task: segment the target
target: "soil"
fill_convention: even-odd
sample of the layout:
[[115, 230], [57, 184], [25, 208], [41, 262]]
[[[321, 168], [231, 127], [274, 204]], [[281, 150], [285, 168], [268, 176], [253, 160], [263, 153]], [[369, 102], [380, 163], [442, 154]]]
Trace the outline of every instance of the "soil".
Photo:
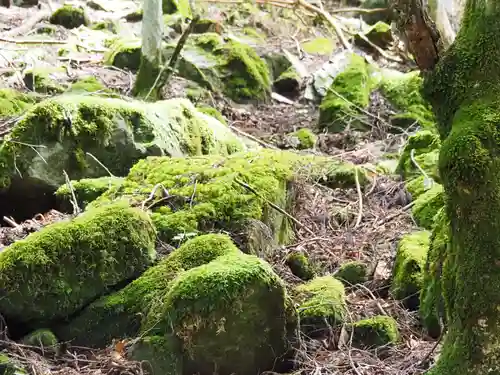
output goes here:
[[[302, 225], [296, 227], [296, 241], [291, 245], [277, 249], [269, 261], [290, 286], [300, 282], [284, 264], [287, 253], [298, 250], [307, 252], [312, 262], [325, 272], [334, 272], [340, 264], [350, 260], [360, 260], [371, 266], [374, 278], [364, 286], [347, 288], [349, 311], [353, 320], [379, 314], [387, 314], [396, 318], [402, 335], [401, 343], [395, 347], [368, 351], [363, 351], [338, 343], [342, 332], [332, 329], [330, 333], [319, 339], [302, 336], [296, 362], [296, 374], [338, 374], [349, 375], [422, 374], [428, 368], [437, 352], [435, 341], [425, 336], [416, 312], [410, 312], [388, 296], [387, 289], [390, 280], [397, 241], [404, 234], [417, 228], [407, 208], [408, 198], [402, 181], [379, 175], [364, 189], [331, 189], [319, 184], [296, 182], [298, 203], [293, 215]], [[0, 8], [0, 87], [26, 88], [17, 75], [27, 66], [40, 64], [65, 67], [66, 72], [60, 79], [70, 82], [81, 76], [91, 74], [100, 79], [107, 87], [116, 89], [124, 96], [130, 95], [135, 74], [119, 69], [101, 64], [104, 47], [98, 42], [81, 38], [78, 33], [57, 26], [54, 34], [48, 36], [37, 34], [37, 30], [47, 24], [46, 17], [33, 23], [41, 12], [48, 12], [49, 6], [41, 3], [41, 6]], [[213, 95], [207, 102], [220, 110], [235, 131], [258, 140], [265, 145], [286, 149], [293, 148], [286, 135], [300, 128], [316, 129], [318, 114], [317, 103], [309, 103], [302, 98], [295, 98], [292, 105], [275, 101], [258, 105], [239, 105]], [[40, 369], [50, 369], [52, 374], [143, 374], [140, 364], [126, 360], [126, 351], [121, 341], [101, 351], [68, 346], [43, 350], [14, 343], [3, 337], [0, 346], [25, 362], [34, 373], [41, 373]], [[371, 124], [371, 131], [362, 134], [350, 131], [338, 134], [321, 133], [313, 153], [330, 155], [357, 164], [376, 163], [384, 152], [398, 150], [408, 137], [406, 133], [392, 134], [384, 124], [391, 110], [379, 97], [373, 97], [367, 121]], [[0, 228], [0, 250], [51, 223], [69, 219], [71, 215], [51, 210], [18, 224], [13, 218], [4, 218], [4, 226]], [[93, 20], [120, 19], [132, 36], [140, 34], [140, 23], [126, 23], [121, 17], [138, 9], [139, 5], [132, 1], [120, 0], [119, 5], [102, 2], [105, 9], [96, 11], [79, 1], [73, 2], [84, 6]], [[267, 25], [272, 33], [277, 35], [265, 47], [278, 50], [284, 46], [292, 50], [296, 49], [294, 39], [302, 40], [318, 34], [321, 30], [303, 29], [294, 33], [280, 25]], [[187, 84], [182, 78], [174, 77], [166, 90], [166, 97], [183, 96]], [[71, 55], [71, 59], [59, 57], [57, 51], [62, 45], [62, 40], [87, 46]], [[305, 54], [304, 63], [311, 72], [328, 60], [328, 56]], [[352, 214], [352, 220], [340, 223], [332, 219], [330, 213], [340, 209], [348, 209]], [[45, 46], [30, 51], [29, 38], [47, 39]], [[16, 119], [2, 119], [0, 123], [0, 132], [5, 135]], [[50, 2], [50, 8], [55, 9], [62, 3]], [[20, 59], [19, 51], [27, 54]], [[289, 31], [294, 38], [285, 37]]]

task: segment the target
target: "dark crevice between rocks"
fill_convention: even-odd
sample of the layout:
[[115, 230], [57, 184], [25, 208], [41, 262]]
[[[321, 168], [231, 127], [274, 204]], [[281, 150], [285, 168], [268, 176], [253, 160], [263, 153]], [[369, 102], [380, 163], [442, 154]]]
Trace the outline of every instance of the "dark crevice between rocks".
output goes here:
[[[18, 178], [14, 177], [9, 187], [5, 189], [0, 190], [0, 220], [4, 217], [11, 217], [18, 223], [31, 219], [38, 214], [43, 214], [53, 209], [57, 209], [57, 204], [55, 194], [55, 188], [49, 186], [45, 183], [39, 180], [31, 178]], [[1, 220], [0, 226], [6, 226], [5, 221]]]

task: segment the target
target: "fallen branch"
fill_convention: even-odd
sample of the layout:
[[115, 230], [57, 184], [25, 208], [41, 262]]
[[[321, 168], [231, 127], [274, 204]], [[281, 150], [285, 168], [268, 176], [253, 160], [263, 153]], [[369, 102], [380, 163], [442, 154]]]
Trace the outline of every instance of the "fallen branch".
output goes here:
[[310, 234], [315, 237], [315, 233], [297, 219], [275, 204], [271, 202], [264, 197], [253, 188], [247, 184], [235, 177], [234, 181], [238, 184], [251, 192], [257, 196], [262, 199], [273, 208], [294, 222], [294, 223], [303, 228]]
[[358, 169], [356, 167], [355, 170], [355, 181], [358, 198], [359, 205], [357, 218], [356, 222], [354, 226], [354, 229], [358, 227], [361, 222], [363, 214], [363, 205], [362, 194], [359, 179], [358, 173]]
[[266, 148], [268, 148], [278, 150], [279, 148], [271, 144], [265, 142], [241, 130], [232, 125], [229, 125], [228, 127], [241, 135], [257, 143]]

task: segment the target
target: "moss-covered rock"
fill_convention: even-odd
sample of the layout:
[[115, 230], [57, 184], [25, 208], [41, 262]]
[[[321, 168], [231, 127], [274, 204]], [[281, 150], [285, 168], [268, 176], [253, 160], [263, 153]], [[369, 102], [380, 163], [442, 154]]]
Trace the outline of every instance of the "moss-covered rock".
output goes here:
[[60, 186], [55, 193], [55, 194], [58, 199], [58, 203], [64, 212], [70, 212], [73, 208], [72, 201], [74, 193], [78, 207], [83, 210], [87, 205], [95, 200], [106, 191], [112, 187], [115, 187], [119, 185], [123, 182], [123, 178], [115, 177], [100, 177], [102, 178], [87, 179], [83, 179], [75, 181], [70, 181], [72, 192], [67, 184]]
[[53, 224], [16, 242], [3, 250], [0, 254], [0, 312], [7, 319], [12, 318], [19, 322], [48, 322], [56, 319], [65, 318], [79, 310], [97, 297], [123, 281], [136, 277], [150, 265], [155, 257], [155, 230], [147, 214], [141, 211], [122, 204], [114, 204], [101, 208], [93, 209], [70, 221]]
[[[410, 136], [401, 154], [396, 171], [406, 180], [422, 175], [420, 168], [431, 178], [438, 180], [438, 173], [437, 164], [439, 156], [440, 141], [439, 136], [434, 130], [422, 130]], [[410, 158], [413, 150], [414, 161]], [[418, 165], [418, 168], [415, 164], [415, 161]]]
[[312, 279], [315, 275], [314, 266], [313, 268], [306, 254], [302, 252], [291, 252], [286, 258], [286, 263], [289, 268], [293, 274], [301, 279], [306, 281]]
[[430, 232], [426, 231], [420, 231], [404, 235], [401, 239], [398, 244], [393, 274], [393, 278], [390, 290], [393, 297], [398, 300], [402, 300], [405, 306], [411, 310], [416, 310], [419, 306], [419, 296], [422, 288], [423, 272], [429, 247], [430, 236]]
[[218, 21], [212, 19], [204, 18], [205, 19], [200, 19], [196, 24], [193, 29], [193, 34], [201, 34], [209, 32], [211, 33], [213, 32], [221, 34], [223, 28], [222, 24]]
[[51, 330], [45, 329], [39, 329], [24, 337], [21, 341], [23, 344], [32, 346], [43, 347], [47, 348], [48, 347], [56, 347], [58, 344], [58, 339]]
[[162, 5], [163, 13], [166, 14], [171, 14], [178, 13], [184, 17], [189, 17], [192, 15], [190, 6], [188, 0], [162, 0]]
[[334, 165], [325, 172], [319, 182], [324, 185], [333, 189], [338, 188], [344, 189], [356, 187], [356, 174], [357, 174], [359, 183], [362, 188], [366, 186], [370, 181], [368, 177], [367, 170], [361, 167], [347, 164], [340, 166]]
[[[344, 71], [340, 73], [334, 78], [333, 82], [322, 101], [320, 106], [319, 127], [323, 129], [327, 129], [331, 132], [340, 132], [345, 128], [346, 124], [350, 122], [352, 127], [366, 130], [366, 125], [354, 119], [360, 116], [358, 107], [364, 109], [369, 105], [369, 98], [372, 87], [370, 78], [368, 65], [364, 58], [353, 53], [350, 58], [350, 62]], [[352, 117], [353, 121], [349, 121], [349, 116]]]
[[[183, 373], [235, 373], [245, 375], [251, 375], [268, 370], [273, 370], [290, 350], [290, 340], [295, 336], [297, 319], [286, 292], [284, 284], [272, 270], [269, 264], [254, 256], [241, 254], [232, 254], [219, 257], [209, 263], [182, 273], [175, 279], [162, 304], [158, 304], [148, 316], [148, 322], [145, 327], [151, 336], [162, 335], [164, 339], [169, 338], [165, 334], [172, 333], [175, 340], [174, 346], [182, 361]], [[150, 355], [158, 355], [156, 350]], [[163, 317], [159, 322], [156, 317]]]
[[[292, 182], [297, 175], [297, 170], [301, 165], [303, 173], [317, 176], [326, 168], [343, 167], [329, 159], [310, 157], [293, 153], [268, 150], [260, 150], [255, 152], [241, 153], [228, 156], [212, 156], [188, 158], [151, 157], [136, 164], [121, 186], [111, 189], [92, 204], [103, 204], [116, 197], [127, 199], [134, 204], [140, 204], [148, 198], [156, 185], [163, 187], [157, 188], [148, 206], [153, 210], [152, 217], [161, 239], [166, 242], [172, 242], [176, 236], [186, 233], [205, 232], [220, 229], [238, 232], [248, 224], [248, 219], [260, 220], [270, 228], [277, 243], [286, 243], [293, 238], [290, 223], [281, 213], [269, 206], [267, 202], [271, 202], [286, 210], [292, 209], [294, 201]], [[163, 188], [167, 190], [170, 198], [165, 201]]]
[[0, 90], [0, 118], [14, 116], [18, 115], [22, 113], [27, 110], [35, 103], [36, 99], [34, 96], [22, 93], [13, 89], [5, 88]]
[[79, 79], [71, 85], [70, 90], [71, 92], [78, 93], [87, 92], [85, 93], [100, 92], [106, 92], [108, 91], [101, 81], [96, 78], [97, 77], [92, 76], [88, 76]]
[[349, 328], [352, 332], [352, 345], [357, 348], [366, 349], [374, 348], [387, 345], [396, 344], [400, 337], [396, 320], [389, 316], [383, 316], [381, 315], [361, 320], [352, 324]]
[[313, 132], [313, 131], [307, 128], [302, 128], [298, 130], [287, 135], [288, 143], [295, 148], [301, 150], [306, 149], [310, 149], [314, 148], [317, 140], [317, 136]]
[[176, 375], [183, 374], [183, 362], [178, 352], [178, 343], [175, 337], [171, 333], [162, 335], [139, 337], [129, 350], [129, 358], [133, 360], [141, 362], [148, 373], [154, 374], [171, 375]]
[[423, 285], [420, 297], [420, 304], [419, 311], [422, 323], [431, 337], [436, 338], [440, 336], [442, 330], [441, 323], [441, 319], [445, 322], [446, 318], [443, 295], [442, 294], [442, 269], [450, 244], [450, 222], [443, 207], [437, 214], [430, 239], [430, 244], [424, 271], [423, 281]]
[[208, 106], [197, 106], [196, 109], [201, 112], [213, 117], [220, 121], [222, 124], [227, 125], [227, 121], [225, 117], [216, 109], [212, 107]]
[[296, 295], [295, 299], [299, 305], [298, 310], [302, 329], [309, 334], [317, 334], [330, 327], [339, 325], [343, 323], [347, 312], [344, 285], [338, 280], [331, 276], [317, 277], [306, 283], [297, 287], [295, 291]]
[[368, 281], [368, 269], [367, 265], [359, 261], [352, 261], [343, 263], [335, 273], [334, 276], [348, 286], [351, 286], [356, 284], [360, 284]]
[[82, 7], [76, 7], [72, 5], [66, 4], [60, 8], [53, 12], [50, 18], [50, 23], [57, 25], [60, 25], [68, 29], [78, 28], [80, 26], [88, 26], [90, 23], [87, 15], [85, 11]]
[[416, 199], [428, 190], [434, 185], [434, 183], [430, 181], [428, 181], [424, 175], [421, 175], [417, 177], [405, 182], [405, 186], [406, 190], [411, 194], [412, 200]]
[[398, 112], [390, 117], [390, 121], [395, 130], [400, 129], [406, 129], [411, 126], [415, 127], [417, 125], [425, 129], [430, 129], [435, 131], [435, 118], [432, 112], [430, 105], [422, 96], [421, 92], [423, 80], [417, 72], [406, 73], [404, 74], [397, 71], [387, 70], [382, 71], [382, 78], [378, 88], [382, 94], [394, 108]]
[[93, 30], [96, 30], [107, 31], [113, 34], [118, 34], [119, 30], [119, 27], [117, 22], [112, 20], [106, 20], [94, 23], [89, 27]]
[[110, 44], [108, 52], [104, 56], [104, 60], [105, 64], [114, 66], [118, 68], [130, 70], [134, 72], [138, 70], [141, 62], [141, 40], [125, 40], [117, 39]]
[[23, 80], [27, 88], [37, 93], [44, 94], [60, 94], [66, 90], [66, 86], [62, 84], [58, 83], [58, 78], [60, 78], [62, 74], [66, 75], [63, 69], [55, 68], [34, 68], [25, 71], [24, 75]]
[[385, 49], [394, 41], [392, 33], [391, 26], [384, 22], [378, 22], [365, 32], [361, 32], [355, 35], [354, 42], [359, 47], [372, 52], [376, 52], [373, 47], [364, 38], [368, 39], [372, 43], [379, 47]]
[[444, 207], [444, 190], [442, 185], [434, 183], [432, 187], [416, 199], [412, 208], [412, 213], [417, 225], [426, 229], [432, 229], [435, 220], [435, 216], [442, 207]]
[[150, 268], [138, 278], [119, 291], [101, 298], [87, 306], [81, 313], [67, 324], [57, 328], [56, 333], [63, 340], [70, 340], [78, 345], [94, 347], [103, 347], [109, 344], [111, 340], [117, 338], [132, 337], [138, 334], [144, 317], [154, 303], [160, 303], [169, 290], [171, 281], [183, 271], [206, 264], [220, 256], [240, 252], [228, 236], [219, 234], [210, 234], [196, 237], [188, 241], [154, 266]]
[[[197, 111], [191, 103], [184, 99], [175, 99], [148, 104], [137, 101], [125, 101], [117, 99], [68, 94], [43, 101], [34, 107], [16, 125], [0, 147], [0, 167], [1, 185], [6, 186], [10, 185], [11, 177], [20, 173], [23, 179], [34, 179], [56, 189], [65, 182], [63, 171], [67, 172], [70, 178], [75, 180], [100, 177], [108, 174], [103, 165], [117, 176], [125, 176], [133, 164], [148, 155], [197, 155], [217, 153], [222, 155], [245, 149], [243, 142], [233, 134], [229, 128], [213, 118]], [[25, 144], [38, 145], [34, 148]]]
[[279, 75], [273, 82], [273, 86], [276, 92], [287, 97], [293, 98], [299, 95], [301, 86], [303, 81], [301, 75], [296, 71], [294, 67], [290, 67], [284, 72]]

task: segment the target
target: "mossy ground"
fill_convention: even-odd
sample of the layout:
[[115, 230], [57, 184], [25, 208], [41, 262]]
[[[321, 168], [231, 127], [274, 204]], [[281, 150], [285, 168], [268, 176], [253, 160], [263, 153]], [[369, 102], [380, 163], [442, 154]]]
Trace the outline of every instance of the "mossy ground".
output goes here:
[[298, 286], [295, 291], [296, 295], [295, 299], [299, 303], [298, 310], [302, 328], [309, 334], [319, 333], [330, 326], [336, 326], [343, 323], [346, 317], [347, 310], [344, 285], [338, 280], [331, 276], [317, 277], [306, 283]]
[[20, 319], [25, 323], [38, 322], [49, 322], [55, 319], [68, 317], [88, 303], [117, 284], [140, 274], [152, 263], [155, 257], [155, 230], [147, 214], [137, 209], [130, 208], [122, 204], [114, 204], [106, 207], [91, 210], [71, 221], [58, 223], [48, 226], [42, 231], [36, 232], [4, 249], [0, 254], [0, 311], [5, 318]]
[[398, 244], [393, 274], [393, 278], [390, 290], [395, 299], [402, 300], [405, 306], [411, 310], [416, 310], [419, 306], [419, 296], [422, 288], [423, 272], [428, 251], [430, 236], [430, 232], [426, 231], [420, 231], [409, 234], [403, 236]]
[[22, 93], [13, 89], [5, 88], [0, 89], [0, 118], [14, 116], [21, 114], [35, 104], [37, 98], [34, 96]]

